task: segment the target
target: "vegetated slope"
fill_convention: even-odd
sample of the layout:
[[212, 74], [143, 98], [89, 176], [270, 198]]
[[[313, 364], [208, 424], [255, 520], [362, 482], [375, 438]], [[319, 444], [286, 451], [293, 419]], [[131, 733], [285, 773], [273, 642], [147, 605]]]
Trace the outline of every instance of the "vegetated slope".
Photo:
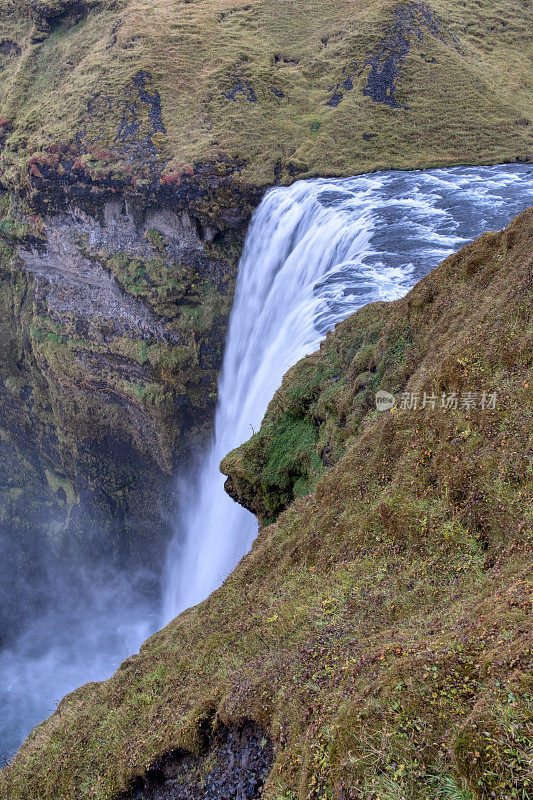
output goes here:
[[[261, 184], [313, 174], [351, 174], [384, 167], [415, 167], [462, 162], [493, 162], [526, 158], [531, 144], [530, 66], [525, 56], [530, 18], [525, 0], [432, 0], [426, 3], [409, 0], [341, 0], [332, 4], [318, 0], [252, 0], [240, 3], [228, 0], [0, 0], [0, 121], [5, 142], [0, 168], [4, 180], [15, 186], [27, 177], [27, 158], [33, 156], [33, 177], [42, 165], [54, 168], [63, 179], [75, 160], [77, 173], [147, 181], [163, 168], [171, 182], [199, 162], [225, 160], [238, 164], [242, 179]], [[59, 166], [58, 152], [67, 164]]]
[[[500, 233], [488, 233], [444, 262], [398, 302], [371, 304], [340, 324], [318, 352], [292, 368], [272, 402], [261, 431], [224, 461], [233, 494], [275, 522], [262, 528], [252, 550], [218, 591], [154, 636], [105, 683], [88, 685], [64, 699], [53, 716], [35, 730], [0, 779], [0, 794], [11, 800], [61, 798], [165, 797], [165, 776], [191, 771], [190, 786], [216, 786], [222, 750], [229, 752], [241, 735], [263, 775], [269, 759], [259, 753], [272, 740], [276, 756], [262, 795], [266, 798], [423, 799], [433, 797], [524, 799], [533, 792], [529, 773], [531, 706], [529, 615], [531, 611], [531, 401], [533, 260], [531, 255], [532, 209]], [[437, 396], [435, 406], [375, 411], [374, 391]], [[458, 394], [457, 408], [441, 408], [440, 396]], [[495, 408], [482, 408], [483, 394], [497, 393]], [[215, 790], [192, 790], [189, 797], [218, 797]], [[255, 725], [265, 733], [265, 743], [258, 741]]]

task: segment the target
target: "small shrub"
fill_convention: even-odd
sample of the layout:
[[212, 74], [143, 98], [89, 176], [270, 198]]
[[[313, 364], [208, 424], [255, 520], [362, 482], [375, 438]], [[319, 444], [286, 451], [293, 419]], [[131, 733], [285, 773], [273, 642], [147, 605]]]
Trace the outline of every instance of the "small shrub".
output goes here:
[[162, 186], [171, 188], [178, 186], [181, 182], [183, 177], [190, 177], [194, 175], [194, 170], [191, 166], [179, 163], [171, 172], [161, 175], [160, 182]]

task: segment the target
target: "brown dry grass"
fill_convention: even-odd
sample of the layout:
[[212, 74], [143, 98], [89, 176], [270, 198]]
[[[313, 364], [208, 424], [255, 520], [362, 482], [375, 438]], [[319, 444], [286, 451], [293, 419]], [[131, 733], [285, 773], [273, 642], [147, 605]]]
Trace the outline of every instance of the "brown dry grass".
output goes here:
[[[3, 157], [3, 173], [13, 176], [21, 156], [55, 142], [81, 137], [81, 142], [114, 147], [132, 77], [142, 68], [153, 74], [152, 88], [160, 92], [166, 133], [155, 140], [162, 162], [192, 164], [225, 156], [246, 163], [242, 177], [262, 184], [274, 182], [274, 167], [279, 161], [286, 181], [293, 175], [346, 175], [387, 167], [413, 168], [456, 163], [491, 163], [527, 157], [531, 152], [531, 104], [530, 64], [527, 57], [529, 10], [521, 0], [434, 0], [430, 5], [447, 43], [426, 32], [420, 42], [416, 38], [397, 81], [398, 99], [403, 108], [392, 109], [363, 95], [367, 69], [336, 109], [325, 105], [333, 86], [343, 79], [342, 69], [363, 61], [375, 49], [398, 4], [395, 0], [342, 0], [333, 4], [317, 0], [254, 0], [240, 4], [232, 0], [123, 0], [119, 3], [103, 2], [86, 19], [70, 29], [59, 27], [42, 43], [32, 44], [29, 4], [0, 0], [0, 37], [14, 39], [22, 49], [21, 58], [2, 57], [0, 113], [12, 120], [14, 129]], [[256, 104], [239, 94], [234, 102], [222, 96], [240, 78], [257, 96]], [[284, 98], [277, 97], [271, 89], [284, 91]], [[376, 137], [366, 141], [362, 135], [374, 133]]]

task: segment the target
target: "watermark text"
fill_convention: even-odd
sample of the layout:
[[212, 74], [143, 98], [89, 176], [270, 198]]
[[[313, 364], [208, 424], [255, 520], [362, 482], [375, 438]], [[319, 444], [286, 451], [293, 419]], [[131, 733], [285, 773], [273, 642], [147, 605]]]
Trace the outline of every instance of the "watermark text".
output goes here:
[[423, 392], [403, 392], [397, 397], [385, 391], [381, 390], [376, 393], [376, 407], [378, 411], [382, 412], [396, 408], [403, 410], [434, 410], [438, 409], [467, 411], [478, 409], [485, 411], [495, 411], [498, 406], [498, 392], [488, 392], [468, 391], [443, 393], [439, 394]]

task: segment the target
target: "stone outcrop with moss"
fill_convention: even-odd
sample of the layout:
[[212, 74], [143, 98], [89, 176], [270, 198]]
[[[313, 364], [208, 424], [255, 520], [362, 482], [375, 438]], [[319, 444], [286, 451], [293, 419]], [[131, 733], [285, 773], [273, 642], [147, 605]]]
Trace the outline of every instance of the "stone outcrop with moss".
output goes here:
[[[530, 755], [531, 657], [528, 622], [531, 611], [531, 483], [532, 277], [530, 209], [499, 233], [489, 233], [449, 258], [398, 302], [371, 304], [336, 327], [319, 351], [292, 368], [271, 404], [261, 431], [224, 461], [233, 493], [266, 520], [252, 549], [218, 591], [155, 635], [105, 683], [88, 685], [65, 698], [51, 718], [36, 728], [0, 779], [0, 792], [11, 799], [156, 798], [153, 780], [160, 780], [161, 797], [171, 796], [172, 770], [188, 764], [192, 774], [215, 775], [219, 757], [213, 743], [254, 722], [274, 748], [274, 760], [261, 795], [268, 800], [335, 798], [339, 800], [446, 797], [482, 800], [521, 800], [531, 794]], [[373, 398], [377, 389], [394, 393], [399, 401], [391, 411], [377, 412]]]

